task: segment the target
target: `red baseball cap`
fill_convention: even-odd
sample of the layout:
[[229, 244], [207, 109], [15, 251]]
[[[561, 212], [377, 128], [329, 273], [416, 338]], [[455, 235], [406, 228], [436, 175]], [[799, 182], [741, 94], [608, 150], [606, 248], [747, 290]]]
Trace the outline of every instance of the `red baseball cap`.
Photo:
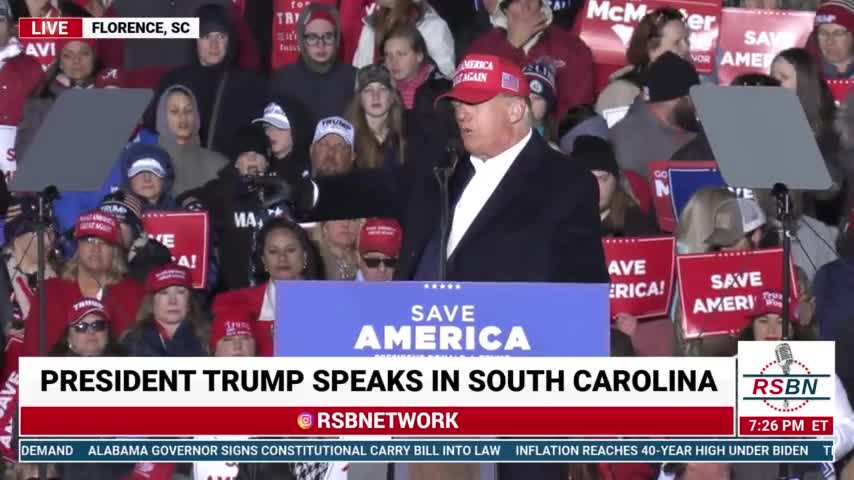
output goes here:
[[75, 227], [74, 236], [75, 241], [87, 237], [93, 237], [98, 238], [111, 245], [120, 245], [122, 242], [121, 231], [119, 222], [115, 216], [98, 210], [96, 210], [80, 216]]
[[191, 274], [189, 269], [183, 266], [174, 263], [159, 267], [151, 271], [146, 278], [145, 287], [146, 292], [152, 294], [158, 292], [171, 286], [181, 286], [192, 289]]
[[235, 308], [224, 311], [218, 312], [211, 326], [210, 341], [210, 346], [211, 352], [215, 351], [216, 347], [220, 340], [226, 337], [237, 336], [246, 336], [254, 338], [253, 321], [251, 314], [248, 310]]
[[359, 251], [361, 255], [370, 252], [378, 252], [388, 256], [396, 258], [399, 256], [402, 244], [402, 228], [397, 220], [385, 218], [387, 219], [370, 219], [365, 222], [360, 233], [359, 244]]
[[98, 300], [94, 298], [81, 298], [70, 307], [67, 319], [67, 324], [71, 326], [76, 324], [89, 314], [96, 314], [100, 316], [105, 320], [109, 321], [109, 316], [106, 311], [106, 307]]
[[469, 104], [479, 104], [490, 100], [500, 94], [504, 94], [512, 96], [525, 97], [529, 96], [529, 87], [520, 67], [510, 60], [492, 55], [467, 55], [458, 65], [455, 75], [452, 90], [437, 98], [437, 102], [446, 98], [454, 99]]
[[[774, 314], [782, 316], [784, 311], [783, 306], [783, 296], [782, 292], [776, 291], [764, 291], [755, 298], [754, 308], [747, 315], [751, 319], [770, 314]], [[797, 301], [790, 298], [789, 306], [790, 318], [797, 319]]]

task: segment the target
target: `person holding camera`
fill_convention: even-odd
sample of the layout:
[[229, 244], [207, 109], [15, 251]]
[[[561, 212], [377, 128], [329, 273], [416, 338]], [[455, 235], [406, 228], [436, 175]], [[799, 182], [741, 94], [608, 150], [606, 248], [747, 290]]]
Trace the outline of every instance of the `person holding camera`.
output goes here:
[[237, 134], [233, 143], [235, 154], [233, 163], [220, 171], [218, 177], [199, 188], [186, 193], [183, 197], [192, 198], [208, 211], [213, 235], [219, 250], [229, 254], [220, 256], [220, 290], [234, 290], [250, 286], [251, 273], [249, 261], [257, 232], [270, 217], [283, 215], [287, 212], [284, 207], [268, 206], [264, 188], [256, 181], [270, 173], [272, 158], [267, 137], [262, 127], [256, 124], [242, 128]]

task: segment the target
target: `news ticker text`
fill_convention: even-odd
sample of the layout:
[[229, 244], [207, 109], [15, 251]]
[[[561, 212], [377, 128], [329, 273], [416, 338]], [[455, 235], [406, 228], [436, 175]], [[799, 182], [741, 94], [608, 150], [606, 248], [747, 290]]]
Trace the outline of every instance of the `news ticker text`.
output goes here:
[[832, 461], [832, 442], [823, 440], [754, 440], [732, 439], [674, 440], [421, 440], [407, 439], [385, 440], [285, 440], [202, 440], [194, 439], [152, 440], [60, 439], [20, 439], [20, 462], [190, 462], [213, 461], [252, 462], [395, 462], [418, 463], [443, 462], [555, 462], [662, 463], [666, 462], [779, 463], [811, 463]]

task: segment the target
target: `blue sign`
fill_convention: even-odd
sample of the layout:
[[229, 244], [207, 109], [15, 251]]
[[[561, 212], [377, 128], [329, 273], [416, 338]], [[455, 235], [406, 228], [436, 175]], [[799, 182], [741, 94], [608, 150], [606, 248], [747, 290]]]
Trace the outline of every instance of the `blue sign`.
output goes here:
[[324, 282], [277, 282], [275, 348], [277, 356], [372, 356], [401, 355], [414, 356], [609, 356], [609, 288], [607, 284], [360, 282]]
[[670, 184], [671, 198], [675, 214], [675, 218], [679, 218], [682, 210], [695, 192], [707, 187], [725, 187], [727, 186], [720, 172], [717, 168], [669, 168], [668, 173]]

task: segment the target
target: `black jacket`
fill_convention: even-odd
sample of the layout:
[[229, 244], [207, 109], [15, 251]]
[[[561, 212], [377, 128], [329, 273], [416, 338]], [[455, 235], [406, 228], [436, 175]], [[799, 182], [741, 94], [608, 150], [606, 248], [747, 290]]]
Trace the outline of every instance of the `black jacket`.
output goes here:
[[280, 68], [273, 73], [270, 84], [272, 94], [276, 96], [285, 96], [301, 100], [311, 115], [312, 127], [321, 119], [332, 116], [343, 116], [348, 105], [353, 96], [357, 70], [351, 65], [338, 61], [334, 65], [330, 71], [322, 74], [310, 70], [301, 58], [295, 62]]
[[[229, 30], [229, 41], [225, 58], [220, 64], [213, 66], [204, 66], [200, 64], [197, 53], [192, 56], [193, 62], [189, 65], [177, 68], [163, 75], [160, 80], [155, 96], [144, 116], [144, 126], [151, 131], [156, 131], [156, 112], [160, 96], [170, 87], [177, 84], [188, 87], [197, 100], [200, 120], [200, 135], [203, 145], [219, 152], [228, 152], [234, 136], [237, 130], [261, 115], [269, 96], [268, 81], [258, 73], [241, 70], [237, 65], [237, 61], [239, 49], [238, 36], [227, 11], [223, 8], [219, 13]], [[219, 108], [214, 119], [214, 108], [218, 92], [222, 83], [222, 93]], [[191, 51], [195, 53], [195, 42], [192, 42]], [[217, 8], [209, 5], [208, 10]], [[208, 142], [212, 136], [212, 143]]]
[[[591, 174], [568, 161], [566, 157], [553, 150], [537, 135], [533, 135], [459, 243], [448, 263], [448, 280], [459, 281], [579, 282], [609, 282], [601, 241], [598, 208], [598, 187]], [[433, 166], [443, 151], [435, 148], [419, 152], [425, 158], [409, 159], [403, 166], [391, 171], [386, 169], [358, 172], [350, 175], [318, 179], [319, 196], [312, 215], [319, 219], [395, 216], [401, 220], [404, 238], [397, 278], [403, 280], [412, 279], [419, 261], [431, 237], [437, 235], [440, 212], [438, 187], [433, 175]], [[471, 166], [467, 157], [462, 157], [451, 183], [459, 183], [465, 169]]]
[[443, 101], [436, 104], [436, 99], [451, 89], [452, 83], [443, 77], [438, 69], [434, 69], [427, 81], [417, 88], [414, 101], [413, 108], [405, 111], [404, 120], [407, 139], [414, 147], [419, 149], [434, 144], [443, 146], [448, 144], [449, 140], [460, 136], [450, 101]]
[[[220, 152], [228, 152], [234, 135], [237, 130], [261, 115], [268, 97], [268, 86], [263, 77], [253, 72], [244, 71], [235, 67], [191, 65], [173, 70], [162, 77], [151, 107], [145, 117], [145, 127], [155, 132], [156, 106], [160, 96], [168, 87], [178, 84], [186, 86], [192, 91], [198, 102], [200, 124], [200, 134], [203, 144], [207, 147], [209, 137], [213, 135], [211, 149]], [[211, 128], [214, 122], [213, 113], [215, 101], [220, 82], [225, 82], [220, 106], [216, 118], [216, 124], [212, 133]]]
[[207, 356], [206, 346], [198, 339], [188, 322], [184, 321], [179, 326], [172, 339], [166, 340], [162, 339], [155, 325], [149, 325], [130, 331], [124, 339], [122, 345], [126, 350], [128, 356], [157, 357], [188, 357]]
[[252, 188], [245, 177], [241, 177], [233, 167], [228, 167], [218, 177], [192, 193], [208, 211], [212, 229], [220, 255], [220, 265], [221, 273], [218, 289], [224, 292], [251, 286], [251, 261], [256, 235], [266, 220], [279, 213], [275, 208], [269, 209], [264, 207], [258, 191]]

